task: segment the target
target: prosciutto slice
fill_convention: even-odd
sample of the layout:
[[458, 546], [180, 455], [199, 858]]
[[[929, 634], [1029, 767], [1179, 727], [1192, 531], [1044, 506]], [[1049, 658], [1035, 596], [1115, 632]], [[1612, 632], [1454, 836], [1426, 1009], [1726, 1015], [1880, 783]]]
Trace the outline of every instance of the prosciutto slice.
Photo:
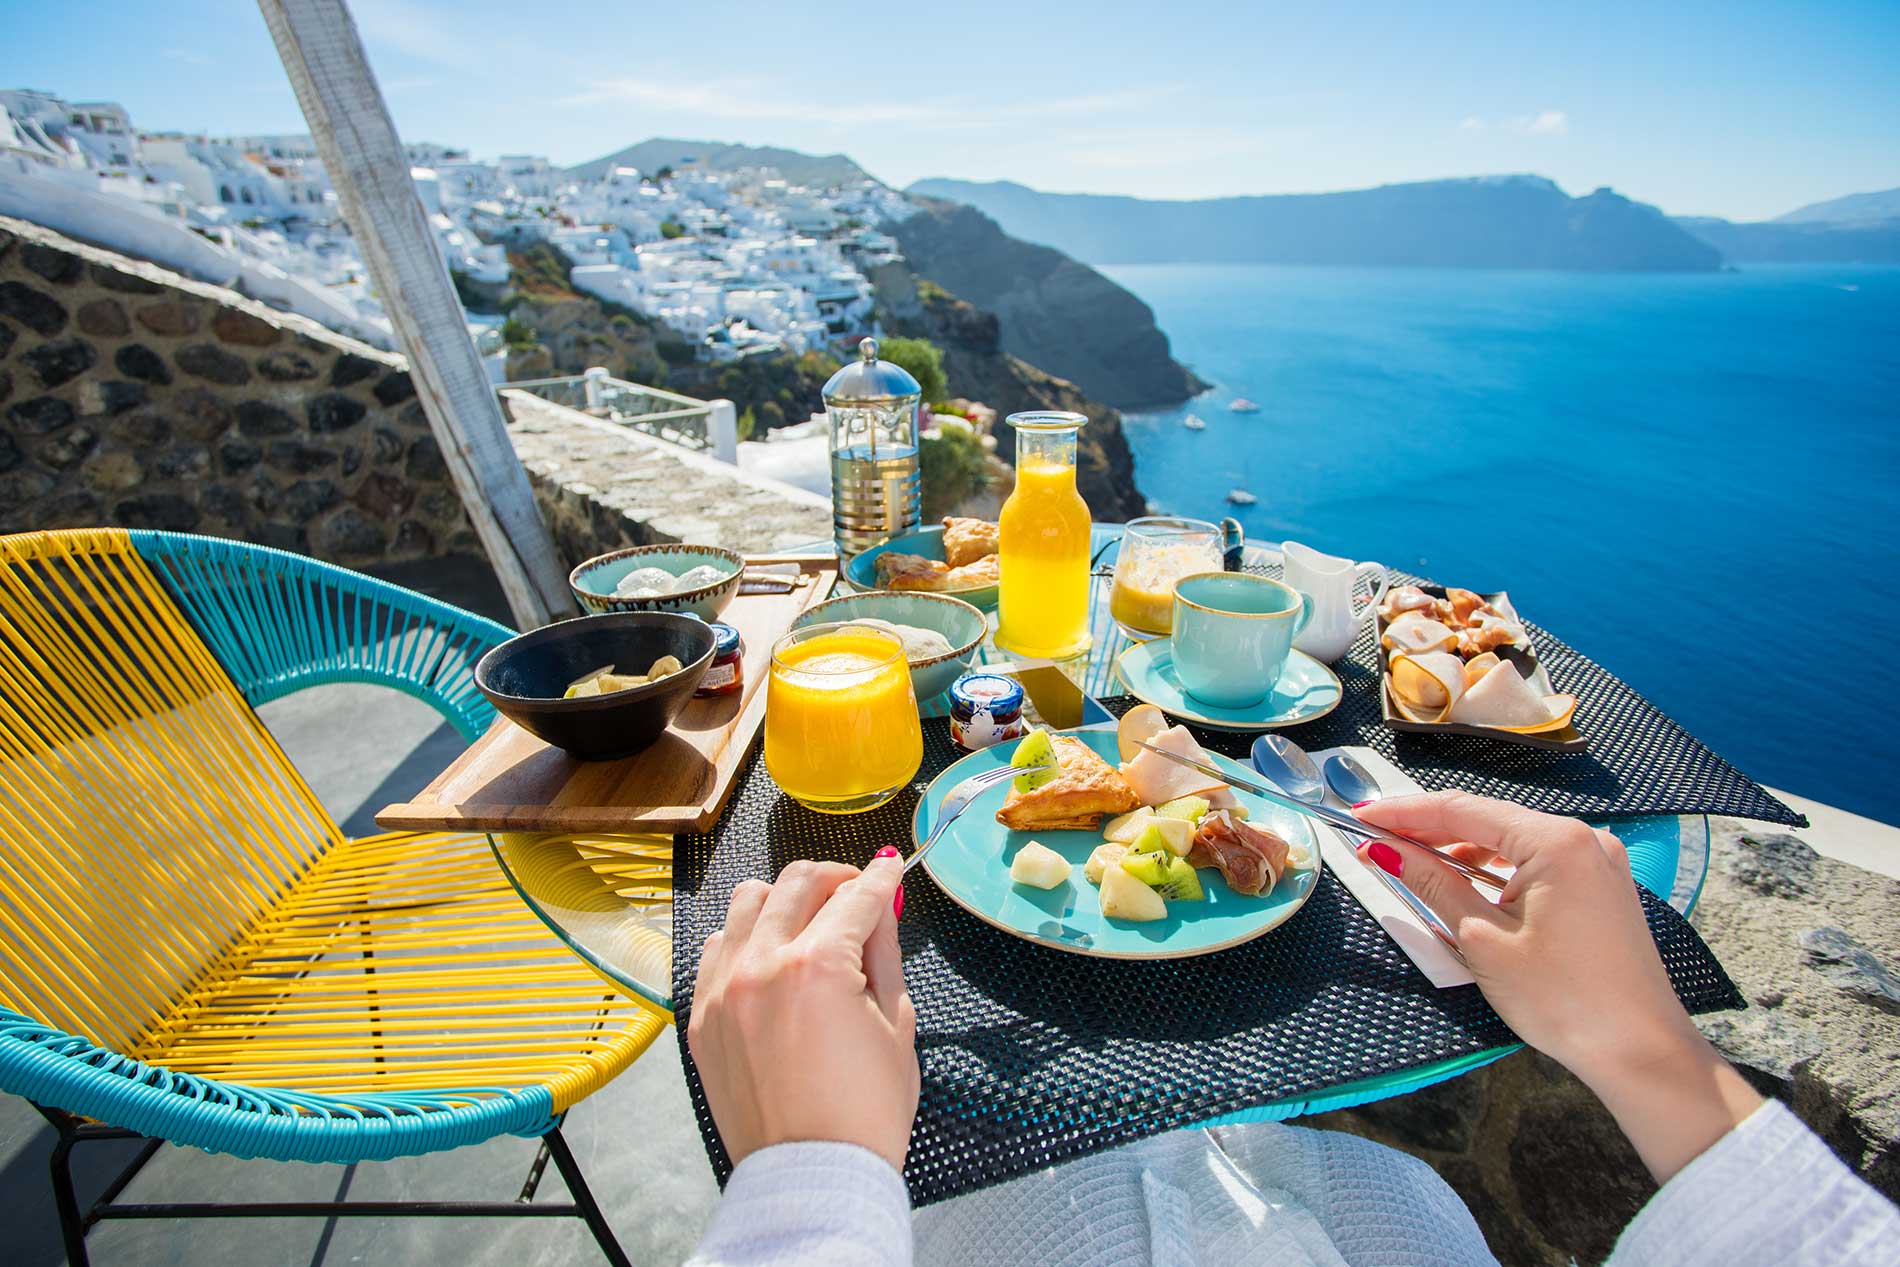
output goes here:
[[1229, 888], [1242, 895], [1255, 896], [1272, 890], [1285, 870], [1289, 849], [1287, 842], [1271, 832], [1233, 818], [1224, 810], [1212, 810], [1203, 816], [1191, 844], [1188, 860], [1195, 867], [1215, 867], [1220, 871]]

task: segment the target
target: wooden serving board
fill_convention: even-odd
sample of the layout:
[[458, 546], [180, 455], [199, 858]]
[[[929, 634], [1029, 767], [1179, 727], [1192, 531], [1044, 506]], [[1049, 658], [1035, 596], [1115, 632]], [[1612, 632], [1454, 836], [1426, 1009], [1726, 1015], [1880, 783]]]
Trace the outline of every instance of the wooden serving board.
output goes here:
[[804, 611], [829, 596], [837, 577], [835, 556], [754, 558], [754, 564], [798, 563], [805, 584], [785, 594], [739, 594], [719, 618], [738, 629], [744, 641], [743, 689], [739, 695], [692, 700], [657, 744], [628, 758], [599, 762], [580, 761], [498, 716], [487, 732], [410, 801], [386, 806], [375, 818], [380, 826], [393, 830], [655, 833], [703, 832], [712, 828], [733, 788], [735, 776], [763, 720], [772, 645]]

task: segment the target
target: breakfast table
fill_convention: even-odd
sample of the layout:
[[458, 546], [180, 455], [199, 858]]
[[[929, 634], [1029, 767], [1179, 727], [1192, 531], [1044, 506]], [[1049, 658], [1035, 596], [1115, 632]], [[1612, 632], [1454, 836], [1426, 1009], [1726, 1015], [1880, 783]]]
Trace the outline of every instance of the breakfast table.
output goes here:
[[[617, 985], [669, 1011], [672, 1007], [672, 935], [670, 837], [608, 840], [566, 833], [492, 832], [489, 837], [504, 873], [532, 910], [584, 960]], [[1641, 876], [1685, 916], [1692, 910], [1708, 866], [1709, 824], [1705, 814], [1646, 817], [1631, 857]], [[1086, 654], [1056, 666], [1092, 697], [1103, 698], [1118, 693], [1113, 662], [1130, 641], [1108, 616], [1106, 601], [1095, 603], [1092, 646]], [[1121, 525], [1096, 525], [1098, 601], [1106, 595], [1107, 570]], [[1271, 571], [1281, 563], [1278, 549], [1249, 544], [1245, 565]], [[978, 665], [1005, 669], [1016, 663], [1009, 654], [995, 647], [992, 637], [978, 652]], [[942, 716], [947, 708], [942, 698], [922, 704], [926, 716]], [[808, 555], [824, 543], [805, 543], [787, 550], [787, 554]], [[920, 772], [917, 788], [929, 782]]]
[[[911, 873], [900, 936], [917, 1011], [925, 1091], [906, 1181], [921, 1204], [1177, 1125], [1284, 1118], [1401, 1094], [1468, 1072], [1518, 1047], [1473, 986], [1435, 990], [1329, 873], [1292, 921], [1252, 942], [1202, 958], [1131, 964], [1071, 955], [1004, 936], [948, 900], [922, 871]], [[1709, 813], [1789, 821], [1793, 815], [1605, 671], [1538, 631], [1560, 655], [1553, 671], [1595, 707], [1578, 713], [1596, 743], [1590, 753], [1546, 753], [1478, 739], [1401, 735], [1379, 724], [1377, 669], [1368, 634], [1336, 668], [1344, 693], [1337, 711], [1286, 731], [1306, 748], [1361, 744], [1426, 788], [1457, 786], [1599, 821], [1625, 838], [1652, 928], [1680, 994], [1693, 1011], [1741, 1005], [1739, 996], [1686, 922], [1708, 868]], [[777, 789], [754, 750], [716, 824], [674, 836], [503, 830], [488, 833], [500, 867], [531, 910], [606, 980], [685, 1021], [700, 942], [721, 924], [731, 889], [747, 877], [769, 878], [795, 857], [830, 857], [861, 864], [882, 843], [912, 848], [920, 792], [955, 759], [940, 699], [926, 702], [924, 768], [888, 806], [852, 817], [812, 814]], [[1116, 714], [1133, 705], [1116, 674], [1116, 658], [1131, 644], [1107, 615], [1108, 572], [1121, 527], [1095, 526], [1090, 650], [1053, 667]], [[687, 1056], [688, 1078], [713, 1165], [723, 1182], [729, 1165]], [[1252, 735], [1192, 728], [1206, 748], [1243, 761]], [[1280, 552], [1250, 544], [1244, 569], [1278, 576]], [[986, 639], [976, 662], [1007, 667], [1012, 659]]]

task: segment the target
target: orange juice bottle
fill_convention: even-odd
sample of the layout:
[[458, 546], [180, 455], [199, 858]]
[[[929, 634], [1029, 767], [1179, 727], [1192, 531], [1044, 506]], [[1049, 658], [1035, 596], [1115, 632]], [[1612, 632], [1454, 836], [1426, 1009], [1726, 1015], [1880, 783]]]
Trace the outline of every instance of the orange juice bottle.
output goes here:
[[1088, 610], [1090, 587], [1090, 514], [1076, 487], [1076, 438], [1087, 416], [1074, 413], [1041, 412], [1012, 414], [1007, 420], [1017, 431], [1015, 489], [1001, 510], [999, 537], [1000, 573], [998, 647], [1022, 657], [1062, 659], [1083, 653], [1090, 645]]
[[822, 812], [853, 813], [879, 806], [904, 787], [921, 767], [922, 743], [918, 709], [902, 644], [894, 635], [872, 627], [828, 623], [794, 631], [775, 644], [767, 692], [764, 757], [768, 771], [782, 790], [806, 807]]

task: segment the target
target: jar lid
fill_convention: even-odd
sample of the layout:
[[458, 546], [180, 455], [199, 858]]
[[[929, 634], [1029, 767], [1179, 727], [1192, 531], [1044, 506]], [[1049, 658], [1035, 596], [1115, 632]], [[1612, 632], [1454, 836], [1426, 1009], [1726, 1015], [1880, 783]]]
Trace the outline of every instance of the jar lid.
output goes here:
[[962, 676], [950, 686], [950, 699], [953, 707], [985, 708], [993, 714], [1019, 711], [1025, 699], [1024, 687], [1013, 679], [996, 674], [973, 673]]
[[867, 337], [859, 343], [860, 359], [843, 365], [827, 382], [822, 393], [827, 406], [838, 405], [850, 406], [877, 403], [890, 403], [921, 398], [922, 388], [910, 373], [894, 362], [879, 360], [877, 339]]
[[724, 658], [739, 649], [742, 637], [737, 629], [727, 624], [715, 622], [708, 626], [715, 637], [714, 658]]
[[1035, 431], [1050, 432], [1078, 430], [1090, 422], [1088, 416], [1081, 413], [1062, 411], [1027, 411], [1010, 414], [1005, 420], [1008, 425], [1019, 431]]

